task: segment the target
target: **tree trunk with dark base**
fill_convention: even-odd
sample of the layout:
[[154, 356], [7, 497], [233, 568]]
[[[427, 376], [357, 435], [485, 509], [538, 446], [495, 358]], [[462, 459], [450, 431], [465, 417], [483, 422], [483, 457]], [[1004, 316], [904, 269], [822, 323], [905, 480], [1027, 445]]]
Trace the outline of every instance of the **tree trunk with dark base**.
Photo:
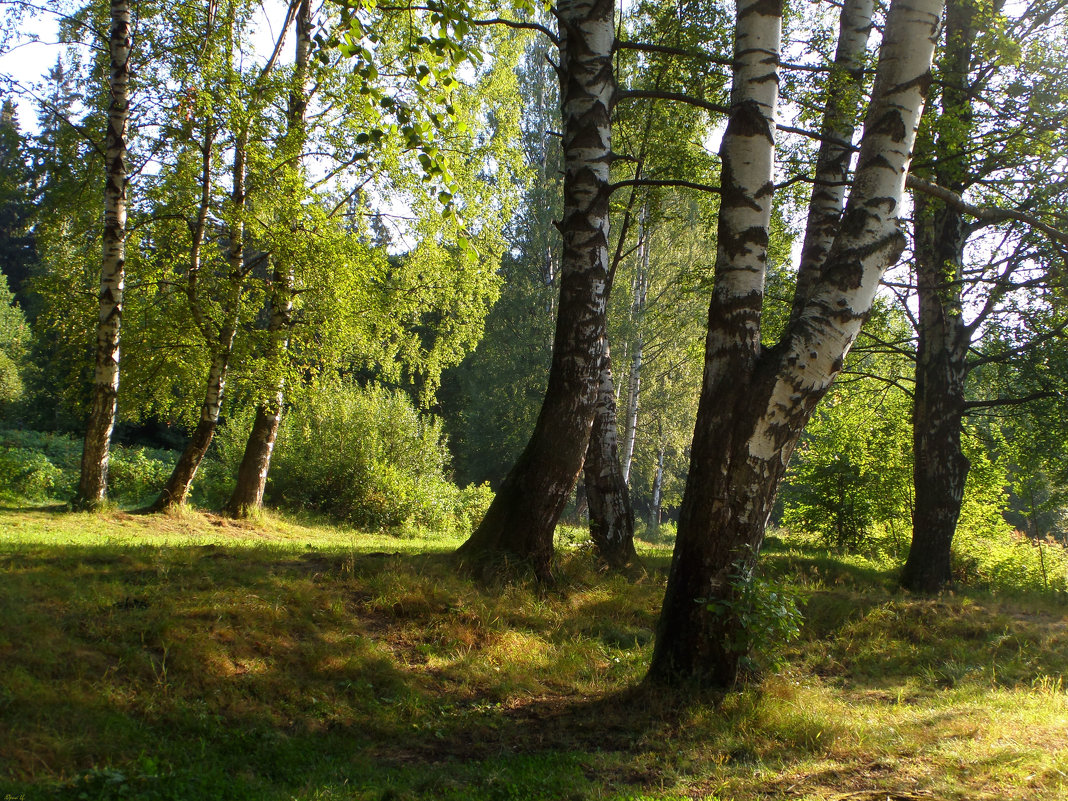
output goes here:
[[951, 546], [963, 501], [965, 484], [970, 465], [961, 448], [968, 352], [971, 339], [962, 318], [959, 276], [965, 239], [963, 219], [959, 213], [946, 208], [939, 202], [916, 196], [916, 262], [919, 304], [916, 382], [913, 406], [913, 444], [915, 504], [912, 543], [901, 577], [902, 586], [914, 591], [934, 594], [952, 579]]
[[202, 405], [200, 418], [195, 429], [158, 498], [150, 507], [150, 511], [163, 511], [179, 507], [186, 502], [199, 467], [215, 435], [221, 415], [222, 403], [225, 388], [228, 363], [234, 339], [234, 329], [231, 329], [228, 338], [213, 359], [209, 374], [204, 401]]
[[750, 581], [776, 494], [793, 449], [816, 404], [831, 385], [872, 304], [881, 276], [904, 248], [898, 216], [911, 150], [923, 104], [942, 0], [894, 0], [888, 14], [876, 81], [861, 143], [853, 189], [830, 251], [804, 307], [774, 348], [761, 348], [759, 327], [768, 236], [781, 5], [759, 1], [738, 6], [730, 119], [723, 140], [719, 240], [705, 356], [705, 371], [677, 540], [647, 681], [665, 685], [732, 686], [748, 645], [738, 606], [746, 582]]
[[561, 292], [548, 389], [531, 440], [500, 487], [483, 521], [457, 553], [469, 565], [511, 561], [525, 563], [543, 580], [551, 578], [554, 529], [581, 469], [591, 430], [598, 385], [601, 346], [605, 328], [605, 298], [608, 264], [608, 187], [611, 146], [610, 110], [615, 87], [612, 66], [614, 5], [610, 0], [566, 0], [559, 2], [561, 99], [563, 122], [564, 185], [563, 218], [559, 226], [562, 235]]
[[[965, 386], [972, 329], [963, 319], [962, 289], [964, 249], [969, 236], [962, 212], [939, 201], [914, 193], [915, 258], [918, 302], [918, 337], [913, 414], [913, 442], [915, 503], [912, 543], [900, 580], [904, 588], [923, 593], [936, 593], [952, 580], [951, 547], [963, 501], [966, 479], [970, 465], [960, 446], [965, 406]], [[930, 126], [934, 134], [930, 150], [935, 181], [959, 195], [966, 187], [971, 160], [962, 145], [966, 142], [972, 118], [970, 88], [972, 49], [976, 34], [975, 10], [969, 0], [955, 0], [947, 4], [944, 51], [939, 62], [941, 74], [941, 113]]]
[[109, 448], [116, 417], [119, 380], [120, 336], [125, 274], [125, 252], [127, 205], [127, 131], [129, 112], [129, 60], [132, 47], [131, 7], [125, 0], [111, 0], [109, 104], [105, 145], [105, 175], [103, 247], [93, 389], [75, 505], [90, 508], [101, 504], [106, 498]]
[[610, 567], [619, 569], [635, 563], [637, 559], [633, 538], [634, 530], [634, 515], [626, 482], [622, 473], [618, 452], [617, 420], [609, 348], [605, 343], [602, 361], [601, 376], [595, 415], [584, 465], [584, 477], [588, 495], [591, 538], [598, 558]]
[[272, 401], [258, 406], [252, 429], [239, 468], [235, 488], [226, 506], [226, 512], [233, 517], [244, 517], [261, 508], [272, 455], [282, 415], [283, 397], [281, 391]]

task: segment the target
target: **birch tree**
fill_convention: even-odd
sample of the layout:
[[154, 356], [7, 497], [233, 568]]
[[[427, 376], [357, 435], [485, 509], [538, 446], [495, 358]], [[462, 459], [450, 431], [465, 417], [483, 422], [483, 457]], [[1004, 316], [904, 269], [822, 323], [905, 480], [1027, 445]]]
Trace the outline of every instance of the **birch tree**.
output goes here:
[[129, 109], [130, 58], [133, 46], [130, 5], [126, 0], [115, 0], [111, 4], [111, 26], [108, 47], [110, 65], [109, 82], [110, 97], [105, 140], [105, 171], [103, 253], [100, 278], [99, 309], [95, 354], [95, 369], [91, 403], [84, 444], [79, 483], [75, 502], [78, 506], [93, 507], [103, 503], [106, 495], [109, 446], [116, 419], [119, 382], [119, 350], [125, 278], [125, 262], [127, 175], [126, 152]]
[[[295, 288], [294, 265], [280, 263], [276, 254], [270, 290], [270, 315], [268, 329], [268, 363], [275, 367], [275, 378], [266, 398], [257, 405], [253, 424], [239, 468], [234, 490], [227, 504], [227, 510], [231, 515], [242, 516], [261, 506], [272, 455], [282, 417], [285, 394], [285, 372], [277, 368], [289, 346], [289, 334], [292, 324]], [[309, 101], [313, 22], [310, 0], [300, 0], [295, 6], [294, 25], [295, 45], [292, 83], [286, 116], [286, 132], [281, 149], [284, 155], [283, 184], [290, 184], [297, 193], [304, 187], [303, 159], [307, 138], [305, 118]]]
[[[917, 342], [913, 426], [913, 457], [916, 506], [910, 550], [900, 578], [905, 588], [935, 593], [952, 579], [951, 546], [963, 503], [970, 466], [961, 441], [967, 414], [1051, 396], [1051, 390], [1010, 390], [993, 396], [969, 397], [970, 375], [979, 367], [1020, 357], [1024, 352], [1062, 334], [1068, 322], [1056, 301], [1068, 237], [1041, 220], [1063, 203], [1063, 190], [1045, 178], [1055, 168], [1064, 144], [1061, 121], [1066, 101], [1055, 87], [1063, 80], [1061, 64], [1048, 61], [1064, 19], [1060, 4], [1032, 3], [1008, 19], [997, 2], [991, 5], [966, 0], [948, 0], [943, 43], [937, 62], [936, 101], [924, 128], [914, 189], [913, 258]], [[976, 344], [984, 331], [993, 334], [1011, 329], [1017, 342], [1009, 348], [986, 347], [978, 354]], [[1005, 89], [1028, 102], [1018, 104], [993, 99]], [[943, 191], [932, 193], [931, 180]]]
[[872, 99], [867, 112], [853, 185], [835, 237], [812, 292], [776, 346], [762, 347], [760, 325], [773, 190], [772, 175], [782, 6], [774, 2], [740, 3], [737, 9], [730, 114], [721, 146], [722, 174], [717, 257], [705, 349], [705, 370], [677, 539], [648, 680], [655, 684], [697, 683], [723, 687], [733, 684], [745, 648], [738, 603], [758, 556], [773, 501], [793, 449], [815, 405], [830, 386], [870, 307], [882, 274], [904, 249], [904, 238], [898, 218], [911, 151], [922, 110], [942, 8], [941, 0], [906, 4], [895, 0], [888, 13]]
[[528, 562], [538, 577], [550, 578], [555, 526], [580, 471], [590, 435], [604, 340], [609, 235], [608, 222], [608, 192], [611, 145], [611, 107], [615, 86], [612, 67], [614, 7], [609, 0], [574, 0], [557, 4], [563, 131], [564, 204], [560, 229], [563, 241], [557, 324], [547, 390], [531, 440], [498, 491], [486, 516], [457, 554], [467, 562], [485, 562], [511, 556]]

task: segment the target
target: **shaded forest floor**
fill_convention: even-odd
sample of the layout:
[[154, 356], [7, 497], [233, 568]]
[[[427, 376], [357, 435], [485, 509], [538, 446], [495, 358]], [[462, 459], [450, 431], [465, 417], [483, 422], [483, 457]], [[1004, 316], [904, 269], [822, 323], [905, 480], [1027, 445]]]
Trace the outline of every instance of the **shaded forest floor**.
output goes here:
[[125, 799], [395, 799], [853, 799], [1051, 799], [1068, 797], [1068, 607], [1054, 597], [1000, 597], [964, 591], [925, 601], [896, 591], [890, 574], [805, 548], [773, 542], [766, 559], [768, 572], [796, 587], [806, 600], [802, 636], [787, 646], [784, 667], [725, 696], [669, 696], [636, 689], [648, 661], [669, 552], [665, 546], [644, 548], [648, 573], [636, 582], [600, 574], [582, 549], [563, 550], [557, 586], [482, 586], [456, 576], [448, 556], [456, 540], [391, 538], [274, 517], [239, 524], [199, 514], [146, 518], [115, 512], [92, 515], [9, 508], [0, 511], [0, 798]]

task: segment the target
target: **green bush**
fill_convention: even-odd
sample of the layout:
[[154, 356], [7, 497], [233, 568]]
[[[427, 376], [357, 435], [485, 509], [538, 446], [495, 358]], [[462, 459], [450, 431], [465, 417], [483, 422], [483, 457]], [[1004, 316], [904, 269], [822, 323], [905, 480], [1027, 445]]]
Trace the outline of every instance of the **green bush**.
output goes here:
[[[66, 501], [73, 497], [79, 477], [82, 441], [69, 435], [23, 430], [0, 431], [0, 497], [33, 501], [53, 500]], [[176, 457], [173, 452], [132, 447], [111, 446], [109, 463], [108, 496], [112, 501], [126, 506], [143, 504], [153, 499], [170, 473]]]
[[123, 505], [145, 505], [155, 499], [172, 471], [176, 458], [175, 452], [132, 447], [112, 447], [109, 461], [108, 480], [108, 494], [109, 498]]
[[375, 386], [365, 388], [336, 384], [311, 393], [289, 411], [283, 423], [272, 465], [267, 491], [269, 502], [284, 507], [314, 510], [363, 527], [399, 529], [418, 526], [440, 529], [468, 528], [486, 509], [491, 495], [487, 487], [471, 487], [461, 491], [447, 476], [449, 456], [440, 422], [419, 412], [405, 394]]
[[7, 500], [21, 499], [38, 501], [56, 497], [61, 494], [66, 485], [64, 473], [49, 461], [45, 455], [37, 451], [24, 448], [0, 446], [0, 498]]

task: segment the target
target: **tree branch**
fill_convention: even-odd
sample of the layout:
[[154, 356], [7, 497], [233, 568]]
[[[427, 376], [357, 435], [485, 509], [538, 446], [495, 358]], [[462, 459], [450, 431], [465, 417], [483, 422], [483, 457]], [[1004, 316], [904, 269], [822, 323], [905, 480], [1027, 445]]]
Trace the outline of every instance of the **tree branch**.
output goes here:
[[617, 92], [612, 103], [617, 103], [622, 100], [635, 99], [656, 99], [684, 103], [713, 113], [724, 114], [730, 113], [728, 107], [702, 100], [692, 96], [681, 93], [649, 90], [623, 90]]
[[717, 194], [721, 191], [719, 187], [683, 180], [667, 179], [662, 180], [652, 179], [633, 179], [617, 182], [609, 185], [609, 195], [622, 188], [642, 186], [649, 187], [669, 187], [688, 188], [710, 193]]
[[964, 410], [966, 414], [973, 409], [1020, 405], [1043, 399], [1058, 397], [1060, 393], [1052, 391], [1041, 392], [1033, 393], [1029, 395], [1016, 398], [998, 398], [980, 401], [968, 401], [964, 403]]
[[959, 194], [933, 183], [921, 179], [910, 173], [907, 179], [907, 187], [942, 201], [947, 205], [971, 217], [986, 226], [1008, 221], [1016, 221], [1024, 223], [1044, 233], [1050, 238], [1063, 246], [1068, 247], [1068, 234], [1044, 222], [1033, 215], [1019, 210], [977, 206], [963, 200]]

